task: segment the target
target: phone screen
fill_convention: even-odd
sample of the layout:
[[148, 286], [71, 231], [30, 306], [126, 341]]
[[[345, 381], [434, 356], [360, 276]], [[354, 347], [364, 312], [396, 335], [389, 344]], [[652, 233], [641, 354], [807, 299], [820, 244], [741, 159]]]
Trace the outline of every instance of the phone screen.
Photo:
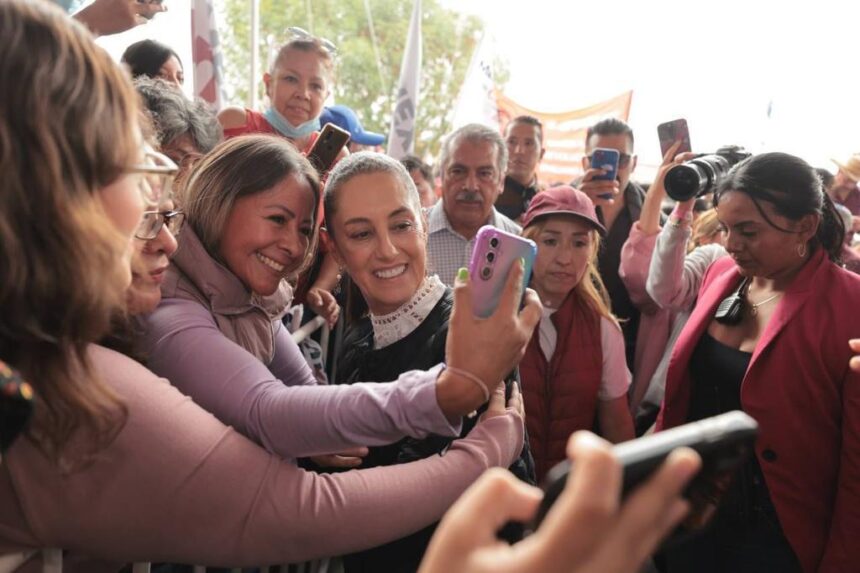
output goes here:
[[682, 142], [676, 153], [677, 154], [692, 151], [691, 146], [688, 126], [686, 119], [677, 119], [658, 125], [658, 133], [661, 149], [661, 157], [665, 155], [673, 144], [678, 141]]

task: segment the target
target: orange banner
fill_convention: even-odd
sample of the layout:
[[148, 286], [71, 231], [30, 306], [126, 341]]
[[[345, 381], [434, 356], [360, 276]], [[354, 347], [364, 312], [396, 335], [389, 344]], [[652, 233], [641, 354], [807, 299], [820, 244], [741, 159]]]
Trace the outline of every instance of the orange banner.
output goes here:
[[611, 117], [627, 121], [632, 99], [632, 90], [610, 99], [582, 109], [559, 113], [542, 113], [523, 107], [497, 91], [497, 101], [500, 127], [503, 134], [508, 121], [520, 115], [530, 115], [539, 119], [544, 126], [543, 143], [546, 151], [539, 168], [538, 178], [541, 183], [547, 185], [560, 182], [568, 183], [583, 173], [581, 160], [584, 154], [585, 139], [587, 128], [602, 119]]

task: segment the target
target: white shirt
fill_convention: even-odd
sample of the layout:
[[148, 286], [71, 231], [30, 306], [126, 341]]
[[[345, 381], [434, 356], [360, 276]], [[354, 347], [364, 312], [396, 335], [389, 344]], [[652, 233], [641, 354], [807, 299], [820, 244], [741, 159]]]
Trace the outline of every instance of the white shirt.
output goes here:
[[[633, 378], [627, 367], [623, 334], [618, 326], [611, 320], [601, 315], [601, 343], [603, 359], [601, 381], [598, 393], [598, 400], [605, 401], [616, 399], [626, 394]], [[546, 359], [550, 361], [557, 344], [557, 331], [550, 317], [557, 310], [544, 306], [543, 313], [539, 326], [539, 345]]]

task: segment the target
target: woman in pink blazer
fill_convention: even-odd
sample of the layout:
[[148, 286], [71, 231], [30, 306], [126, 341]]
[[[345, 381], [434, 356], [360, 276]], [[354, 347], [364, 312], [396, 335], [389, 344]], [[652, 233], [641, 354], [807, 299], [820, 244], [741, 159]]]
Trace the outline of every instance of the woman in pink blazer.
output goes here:
[[[836, 265], [843, 226], [814, 171], [801, 159], [782, 153], [766, 153], [739, 164], [724, 180], [714, 199], [720, 220], [726, 231], [728, 256], [713, 263], [706, 272], [695, 308], [675, 347], [667, 376], [665, 397], [657, 428], [668, 428], [733, 409], [743, 409], [761, 425], [754, 455], [734, 481], [708, 534], [666, 553], [667, 571], [732, 571], [827, 572], [858, 571], [860, 561], [860, 373], [849, 371], [850, 350], [846, 340], [860, 336], [860, 279]], [[736, 316], [719, 310], [720, 304], [733, 294], [739, 294]]]

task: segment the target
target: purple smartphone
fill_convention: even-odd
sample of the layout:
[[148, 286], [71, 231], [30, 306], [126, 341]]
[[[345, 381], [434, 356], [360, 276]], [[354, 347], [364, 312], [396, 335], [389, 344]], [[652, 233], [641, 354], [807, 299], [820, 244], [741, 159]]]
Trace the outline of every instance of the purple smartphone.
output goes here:
[[691, 151], [691, 147], [689, 131], [687, 123], [685, 119], [677, 119], [658, 125], [658, 136], [661, 148], [661, 157], [665, 156], [671, 146], [677, 141], [682, 142], [676, 153], [677, 154]]
[[522, 289], [523, 293], [529, 282], [535, 257], [537, 252], [537, 245], [532, 241], [488, 225], [478, 231], [469, 267], [470, 277], [472, 286], [473, 312], [476, 316], [486, 318], [494, 312], [499, 303], [507, 277], [515, 261], [523, 258], [525, 262]]

